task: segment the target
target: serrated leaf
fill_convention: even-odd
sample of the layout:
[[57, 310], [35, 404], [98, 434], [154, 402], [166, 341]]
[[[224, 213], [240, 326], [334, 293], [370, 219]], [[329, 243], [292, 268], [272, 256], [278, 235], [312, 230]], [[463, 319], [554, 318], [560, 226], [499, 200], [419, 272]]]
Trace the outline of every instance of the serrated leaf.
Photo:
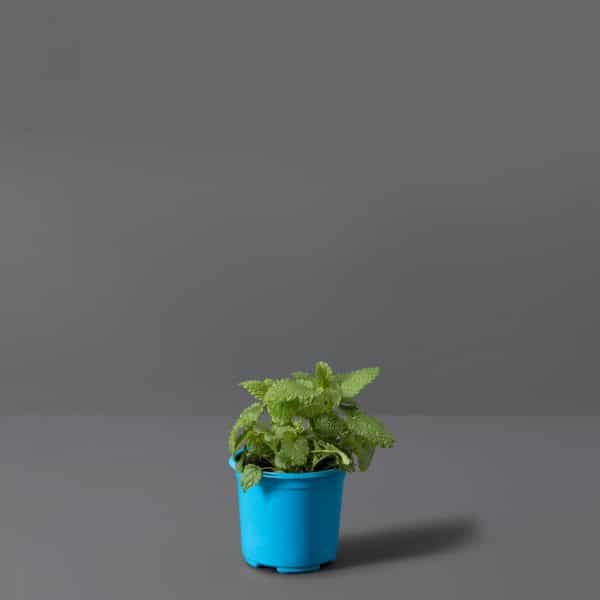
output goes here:
[[[311, 468], [313, 471], [318, 470], [323, 470], [333, 468], [337, 468], [339, 464], [337, 455], [333, 454], [325, 454], [317, 453], [312, 455], [311, 464]], [[318, 466], [318, 469], [315, 468]]]
[[242, 489], [245, 492], [251, 488], [259, 483], [262, 477], [262, 472], [261, 468], [253, 464], [249, 464], [245, 466], [243, 471], [241, 475], [240, 481]]
[[244, 445], [248, 432], [247, 427], [242, 429], [232, 429], [228, 441], [228, 445], [230, 454], [233, 455], [240, 447]]
[[311, 451], [315, 454], [326, 455], [335, 455], [341, 459], [342, 465], [349, 466], [352, 464], [351, 458], [342, 450], [330, 442], [320, 441], [318, 443], [318, 447]]
[[356, 440], [354, 446], [354, 451], [356, 455], [358, 461], [359, 469], [362, 471], [366, 471], [370, 465], [375, 452], [376, 446], [372, 444], [365, 440]]
[[310, 373], [303, 371], [296, 371], [292, 373], [292, 377], [296, 379], [312, 379], [312, 375]]
[[243, 465], [244, 457], [243, 453], [240, 453], [235, 459], [235, 469], [238, 473], [243, 471]]
[[297, 371], [292, 373], [292, 379], [299, 381], [306, 386], [312, 389], [315, 387], [315, 381], [313, 376], [309, 373], [301, 371]]
[[333, 378], [333, 372], [330, 366], [326, 362], [320, 361], [315, 364], [315, 379], [318, 385], [324, 388], [328, 388], [331, 383]]
[[315, 397], [300, 403], [299, 404], [297, 410], [297, 414], [305, 418], [311, 418], [318, 415], [323, 413], [328, 410], [329, 410], [329, 406], [324, 402], [324, 398], [320, 396], [315, 396]]
[[320, 388], [320, 390], [315, 391], [314, 395], [298, 402], [297, 414], [305, 418], [313, 418], [321, 414], [324, 414], [332, 411], [332, 409], [339, 405], [341, 398], [341, 394], [337, 388], [328, 388], [324, 389]]
[[314, 395], [314, 391], [300, 381], [289, 379], [281, 379], [275, 381], [270, 387], [265, 397], [265, 401], [269, 413], [275, 422], [280, 423], [289, 423], [294, 416], [301, 415], [300, 409], [301, 403], [309, 401]]
[[337, 408], [340, 404], [343, 399], [341, 389], [336, 385], [326, 390], [327, 396], [328, 396], [328, 400], [332, 408]]
[[373, 368], [364, 368], [345, 374], [339, 375], [338, 378], [343, 398], [348, 399], [354, 398], [363, 388], [374, 380], [379, 374], [380, 370], [377, 366]]
[[265, 380], [261, 381], [257, 380], [249, 380], [240, 383], [239, 385], [251, 395], [260, 401], [264, 400], [266, 394], [273, 380]]
[[287, 402], [272, 403], [268, 410], [274, 424], [289, 424], [293, 421], [294, 416], [298, 414], [298, 405], [297, 401], [285, 401]]
[[328, 441], [333, 440], [345, 433], [346, 427], [344, 420], [332, 411], [318, 415], [311, 420], [311, 426], [317, 435]]
[[285, 455], [281, 455], [280, 453], [275, 453], [274, 463], [276, 468], [277, 469], [283, 472], [288, 472], [291, 466], [289, 461], [289, 457]]
[[346, 406], [342, 405], [338, 408], [342, 413], [348, 417], [350, 417], [360, 412], [360, 410], [358, 407]]
[[346, 425], [351, 432], [372, 444], [379, 447], [388, 448], [393, 446], [394, 440], [393, 436], [385, 427], [381, 421], [376, 418], [358, 411], [355, 411], [353, 415], [346, 421]]
[[271, 448], [265, 439], [265, 432], [256, 430], [256, 427], [248, 430], [244, 440], [248, 453], [253, 456], [266, 458], [272, 453]]
[[299, 399], [303, 399], [310, 398], [314, 393], [312, 389], [311, 389], [301, 381], [289, 379], [278, 379], [270, 387], [265, 396], [265, 401], [269, 404], [273, 404], [278, 402]]
[[350, 413], [358, 409], [358, 402], [354, 399], [347, 398], [343, 398], [339, 406], [341, 410], [349, 414]]
[[233, 454], [237, 448], [246, 429], [256, 424], [263, 411], [263, 406], [261, 402], [255, 402], [242, 411], [242, 412], [232, 428], [228, 441], [230, 454]]
[[287, 436], [282, 439], [280, 449], [276, 457], [276, 461], [279, 456], [281, 463], [297, 467], [303, 466], [305, 463], [308, 455], [309, 449], [308, 441], [303, 437], [297, 437]]
[[296, 428], [292, 425], [285, 425], [273, 424], [272, 430], [275, 436], [280, 439], [287, 435], [291, 435], [295, 437], [297, 433]]

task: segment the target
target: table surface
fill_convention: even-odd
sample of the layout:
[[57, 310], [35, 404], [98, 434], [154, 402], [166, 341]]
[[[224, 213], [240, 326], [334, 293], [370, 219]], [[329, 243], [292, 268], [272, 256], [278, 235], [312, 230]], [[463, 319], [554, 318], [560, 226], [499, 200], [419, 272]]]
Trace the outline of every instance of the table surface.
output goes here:
[[379, 451], [370, 472], [350, 475], [346, 482], [338, 563], [313, 574], [281, 575], [269, 569], [253, 570], [241, 562], [234, 479], [226, 464], [225, 438], [231, 417], [27, 417], [0, 418], [0, 481], [2, 488], [0, 519], [0, 597], [9, 600], [128, 600], [250, 598], [363, 598], [368, 596], [419, 599], [600, 598], [598, 577], [600, 528], [600, 418], [496, 418], [386, 417], [398, 440], [394, 449]]

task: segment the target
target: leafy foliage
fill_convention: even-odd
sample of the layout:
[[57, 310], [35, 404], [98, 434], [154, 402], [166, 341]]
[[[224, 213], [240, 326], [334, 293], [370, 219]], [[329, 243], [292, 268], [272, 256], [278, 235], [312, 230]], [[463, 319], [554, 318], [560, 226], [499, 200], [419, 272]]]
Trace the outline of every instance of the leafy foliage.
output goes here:
[[359, 469], [362, 471], [366, 471], [371, 463], [376, 447], [376, 445], [362, 438], [355, 436], [354, 439], [355, 453], [358, 461]]
[[261, 468], [253, 464], [247, 464], [244, 468], [241, 477], [241, 485], [243, 490], [246, 491], [250, 488], [257, 484], [261, 480], [262, 476], [262, 472]]
[[365, 368], [354, 371], [350, 373], [338, 375], [338, 380], [340, 384], [342, 395], [344, 399], [350, 399], [355, 397], [361, 392], [364, 387], [376, 379], [379, 374], [379, 367], [373, 368]]
[[394, 440], [390, 432], [388, 432], [382, 422], [373, 417], [356, 410], [346, 422], [348, 429], [353, 433], [375, 446], [386, 448], [392, 447]]
[[305, 463], [309, 452], [309, 444], [306, 437], [296, 437], [295, 434], [287, 434], [281, 441], [280, 447], [275, 457], [275, 465], [282, 470], [293, 470], [298, 467], [302, 467]]
[[262, 381], [255, 380], [251, 380], [245, 381], [240, 383], [240, 386], [259, 401], [263, 401], [267, 392], [274, 381], [266, 379]]
[[327, 362], [316, 362], [313, 374], [302, 371], [294, 372], [290, 378], [278, 379], [250, 380], [240, 384], [256, 401], [245, 409], [235, 423], [229, 437], [229, 452], [236, 457], [236, 467], [241, 473], [242, 490], [246, 491], [260, 482], [263, 471], [306, 472], [333, 469], [353, 471], [357, 468], [363, 471], [368, 468], [377, 447], [390, 448], [394, 442], [393, 436], [379, 420], [361, 411], [356, 398], [360, 391], [378, 376], [379, 368], [366, 368], [343, 374], [334, 374]]
[[229, 438], [229, 449], [232, 455], [233, 454], [249, 429], [257, 423], [263, 411], [263, 404], [260, 402], [256, 402], [243, 410], [231, 431]]

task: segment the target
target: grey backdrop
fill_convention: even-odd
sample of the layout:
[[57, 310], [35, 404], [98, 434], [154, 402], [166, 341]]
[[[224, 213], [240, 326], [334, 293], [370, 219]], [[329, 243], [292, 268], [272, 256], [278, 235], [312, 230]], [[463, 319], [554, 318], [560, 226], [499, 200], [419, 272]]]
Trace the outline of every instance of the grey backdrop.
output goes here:
[[449, 414], [597, 413], [600, 282], [600, 107], [598, 12], [589, 2], [263, 2], [225, 3], [137, 0], [8, 2], [0, 10], [0, 410], [5, 413], [171, 413], [232, 414], [246, 403], [235, 382], [252, 376], [283, 374], [323, 358], [342, 370], [379, 363], [384, 373], [367, 400], [375, 412]]

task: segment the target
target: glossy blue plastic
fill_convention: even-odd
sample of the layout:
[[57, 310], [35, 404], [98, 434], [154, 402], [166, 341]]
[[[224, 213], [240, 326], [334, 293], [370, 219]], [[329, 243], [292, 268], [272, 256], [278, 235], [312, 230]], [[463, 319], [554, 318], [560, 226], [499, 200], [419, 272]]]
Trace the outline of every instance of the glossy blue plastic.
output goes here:
[[259, 484], [244, 493], [240, 484], [240, 474], [235, 471], [234, 460], [230, 459], [229, 464], [235, 472], [237, 483], [242, 555], [249, 565], [256, 568], [262, 566], [274, 567], [279, 573], [299, 573], [319, 570], [322, 564], [335, 561], [337, 555], [340, 519], [345, 472], [337, 469], [307, 473], [286, 473], [264, 472]]

